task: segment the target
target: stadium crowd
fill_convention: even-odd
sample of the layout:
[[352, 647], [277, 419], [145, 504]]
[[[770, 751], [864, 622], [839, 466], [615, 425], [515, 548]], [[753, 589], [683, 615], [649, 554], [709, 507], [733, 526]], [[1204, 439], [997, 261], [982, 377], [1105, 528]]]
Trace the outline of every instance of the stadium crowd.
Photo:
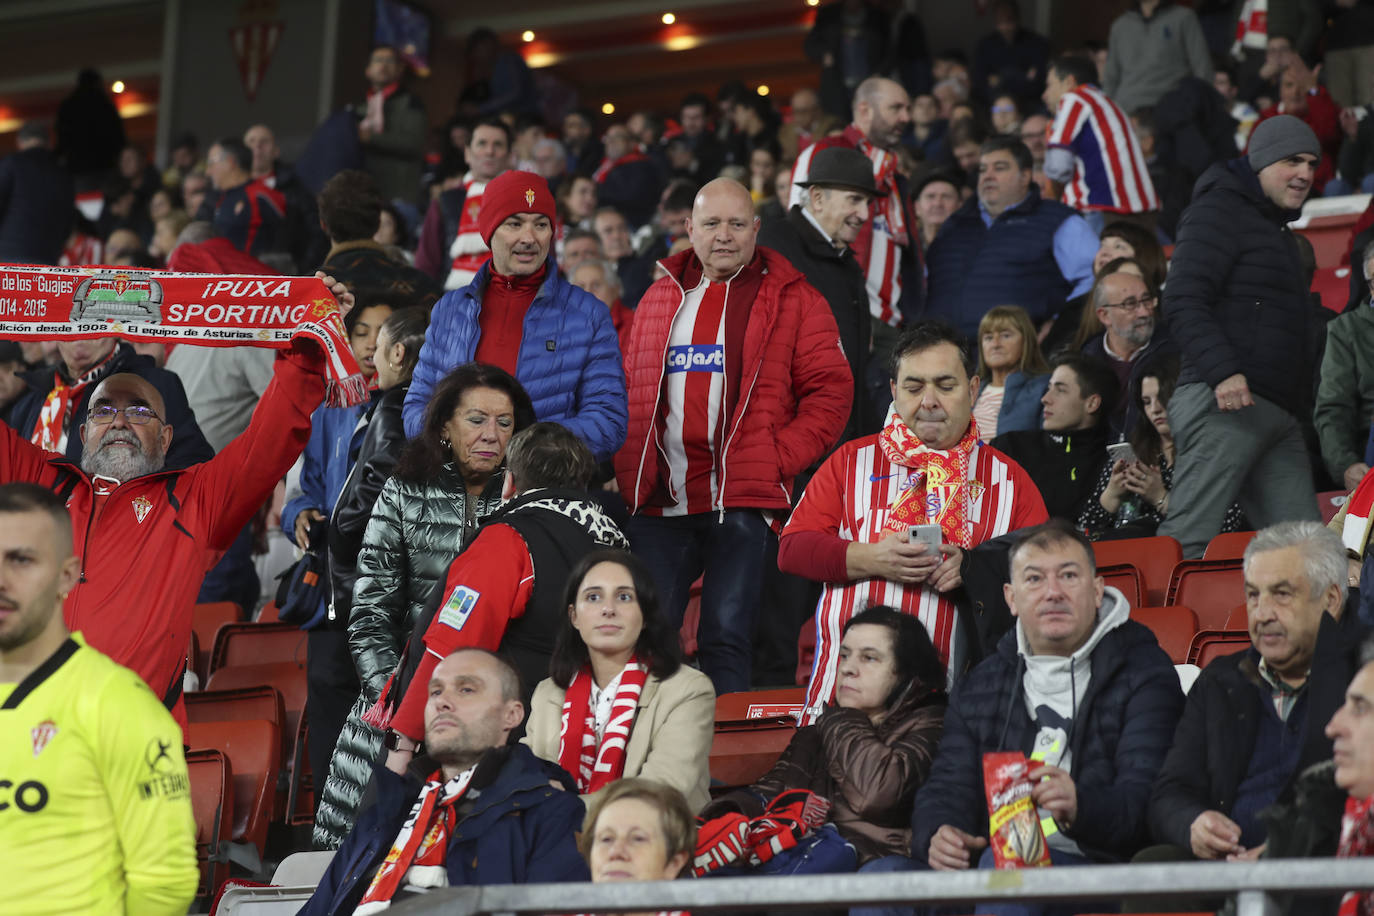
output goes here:
[[[1338, 315], [1314, 293], [1312, 245], [1290, 227], [1310, 200], [1374, 190], [1374, 0], [1139, 0], [1122, 6], [1104, 41], [1067, 49], [1025, 27], [1015, 0], [995, 0], [973, 55], [930, 48], [919, 17], [862, 0], [824, 3], [803, 46], [817, 77], [781, 106], [736, 81], [615, 122], [578, 107], [550, 113], [521, 57], [484, 29], [467, 40], [468, 81], [442, 124], [410, 89], [403, 55], [381, 45], [366, 60], [367, 97], [318, 128], [335, 166], [282, 161], [271, 124], [229, 125], [207, 146], [183, 134], [161, 171], [132, 143], [91, 70], [50, 124], [26, 123], [0, 167], [0, 263], [232, 275], [319, 277], [333, 296], [370, 398], [354, 407], [325, 403], [327, 352], [300, 336], [286, 350], [17, 335], [0, 346], [0, 858], [12, 864], [14, 912], [184, 913], [198, 890], [188, 773], [192, 606], [229, 600], [250, 620], [264, 607], [307, 632], [308, 738], [299, 763], [314, 774], [313, 828], [233, 861], [246, 879], [293, 851], [333, 850], [302, 913], [369, 913], [443, 885], [1006, 867], [1010, 853], [985, 780], [988, 754], [1020, 754], [1033, 841], [1013, 854], [1021, 865], [1374, 854], [1374, 572], [1365, 575], [1374, 502], [1374, 201], [1352, 227], [1349, 300]], [[1193, 560], [1222, 532], [1251, 532], [1234, 595], [1249, 645], [1201, 670], [1172, 663], [1140, 602], [1100, 577], [1095, 543], [1167, 535]], [[795, 730], [777, 762], [746, 785], [712, 786], [710, 760], [718, 695], [804, 682]], [[1374, 892], [1350, 892], [1324, 910], [1372, 916]], [[1349, 492], [1342, 514], [1324, 527], [1317, 493]], [[815, 646], [809, 673], [795, 680], [802, 634]], [[1214, 909], [1220, 902], [1163, 900], [1154, 909]], [[267, 545], [284, 537], [299, 552], [283, 562]], [[983, 912], [1064, 911], [1020, 903]]]

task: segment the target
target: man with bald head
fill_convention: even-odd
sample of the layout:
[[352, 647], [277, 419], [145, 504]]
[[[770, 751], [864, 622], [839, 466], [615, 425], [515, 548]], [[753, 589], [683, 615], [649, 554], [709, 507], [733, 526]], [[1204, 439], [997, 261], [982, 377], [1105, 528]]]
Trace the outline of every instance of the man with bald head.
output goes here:
[[667, 274], [648, 289], [637, 309], [625, 357], [629, 396], [629, 435], [615, 459], [617, 482], [632, 515], [626, 527], [634, 549], [652, 571], [672, 627], [680, 625], [692, 581], [704, 574], [697, 658], [720, 694], [750, 688], [751, 640], [766, 560], [783, 517], [790, 509], [793, 478], [825, 454], [835, 442], [849, 415], [853, 381], [830, 307], [783, 256], [756, 244], [758, 226], [748, 189], [731, 179], [715, 179], [697, 194], [687, 226], [692, 248], [658, 262]]
[[[850, 245], [864, 273], [873, 330], [872, 365], [886, 365], [900, 323], [913, 321], [921, 313], [924, 295], [920, 255], [915, 240], [916, 223], [907, 182], [898, 172], [895, 151], [911, 120], [909, 96], [900, 84], [882, 77], [870, 77], [859, 84], [853, 98], [853, 121], [839, 136], [820, 138], [797, 157], [789, 206], [804, 206], [813, 155], [836, 145], [857, 149], [871, 160], [878, 193], [871, 204], [872, 216]], [[873, 391], [883, 408], [887, 405], [885, 378], [856, 380]]]
[[800, 88], [791, 96], [789, 120], [779, 129], [777, 138], [783, 154], [783, 162], [793, 162], [798, 154], [839, 126], [838, 120], [831, 114], [822, 109], [820, 97], [816, 91], [810, 88]]
[[603, 138], [605, 157], [592, 175], [597, 184], [597, 200], [601, 205], [614, 207], [626, 216], [633, 229], [647, 223], [652, 216], [666, 181], [666, 177], [655, 162], [642, 150], [639, 143], [624, 124], [613, 124], [606, 132]]
[[[184, 727], [186, 721], [181, 689], [191, 631], [191, 613], [202, 581], [300, 455], [309, 436], [312, 410], [323, 400], [325, 357], [314, 342], [299, 340], [278, 356], [273, 377], [246, 430], [212, 458], [189, 466], [173, 465], [168, 457], [183, 433], [171, 399], [146, 373], [112, 372], [86, 382], [79, 421], [69, 433], [83, 448], [78, 461], [39, 448], [8, 427], [0, 427], [0, 481], [27, 481], [54, 491], [65, 500], [75, 529], [74, 548], [80, 560], [80, 576], [63, 603], [67, 629], [83, 632], [89, 645], [136, 672]], [[78, 341], [61, 344], [70, 360], [77, 353], [86, 361], [103, 359], [100, 350]], [[332, 292], [351, 305], [351, 297], [344, 286], [325, 278]], [[175, 390], [185, 411], [185, 397], [178, 383]]]
[[1138, 406], [1127, 394], [1137, 385], [1143, 368], [1155, 362], [1154, 357], [1175, 349], [1165, 327], [1159, 322], [1158, 297], [1137, 274], [1122, 270], [1099, 277], [1091, 294], [1093, 306], [1104, 331], [1084, 344], [1082, 353], [1103, 360], [1116, 374], [1122, 395], [1109, 417], [1114, 438], [1131, 429]]

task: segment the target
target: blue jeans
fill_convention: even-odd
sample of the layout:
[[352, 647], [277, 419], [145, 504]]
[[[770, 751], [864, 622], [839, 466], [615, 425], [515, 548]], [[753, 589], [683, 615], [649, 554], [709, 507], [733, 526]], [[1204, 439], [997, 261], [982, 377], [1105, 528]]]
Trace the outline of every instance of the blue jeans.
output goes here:
[[660, 592], [660, 605], [667, 623], [675, 630], [680, 629], [692, 582], [704, 574], [700, 619], [697, 635], [699, 666], [711, 679], [718, 694], [750, 690], [752, 641], [764, 574], [764, 562], [773, 533], [758, 510], [740, 509], [665, 518], [636, 515], [630, 518], [625, 529], [635, 553], [646, 563]]
[[[891, 855], [870, 861], [858, 869], [860, 874], [889, 873], [923, 870], [928, 870], [925, 864], [900, 855]], [[852, 907], [849, 911], [849, 916], [913, 916], [914, 910], [910, 907], [894, 906]]]

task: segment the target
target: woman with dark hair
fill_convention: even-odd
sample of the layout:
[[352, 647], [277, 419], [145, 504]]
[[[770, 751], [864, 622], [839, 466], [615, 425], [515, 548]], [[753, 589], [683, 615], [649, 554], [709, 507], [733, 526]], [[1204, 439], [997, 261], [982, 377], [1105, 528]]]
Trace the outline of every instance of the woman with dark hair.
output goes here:
[[[1139, 409], [1135, 422], [1127, 436], [1135, 457], [1108, 462], [1101, 471], [1094, 496], [1088, 499], [1078, 519], [1078, 526], [1093, 540], [1129, 538], [1153, 535], [1168, 512], [1176, 450], [1166, 406], [1175, 389], [1180, 366], [1177, 354], [1164, 354], [1143, 367], [1138, 383], [1132, 384], [1130, 396]], [[1238, 504], [1232, 503], [1225, 516], [1222, 532], [1246, 530], [1246, 520]]]
[[573, 174], [564, 178], [560, 183], [555, 193], [560, 228], [578, 227], [588, 229], [592, 229], [592, 219], [598, 207], [597, 188], [595, 181], [587, 174]]
[[429, 403], [420, 435], [406, 445], [390, 478], [381, 488], [362, 538], [349, 625], [349, 640], [362, 688], [337, 743], [317, 813], [315, 839], [319, 848], [335, 848], [349, 831], [381, 745], [382, 732], [363, 721], [362, 714], [377, 701], [430, 594], [476, 530], [479, 520], [500, 507], [506, 448], [513, 434], [534, 422], [533, 406], [522, 386], [503, 369], [480, 363], [465, 363], [442, 378]]
[[707, 819], [735, 812], [757, 818], [771, 800], [788, 789], [807, 789], [831, 801], [828, 825], [855, 849], [847, 870], [890, 855], [909, 856], [911, 809], [916, 792], [928, 775], [943, 729], [943, 716], [947, 705], [945, 669], [921, 621], [886, 606], [873, 606], [855, 616], [844, 626], [834, 704], [826, 707], [815, 724], [799, 729], [773, 768], [753, 786], [718, 798], [701, 815]]
[[980, 321], [978, 333], [978, 374], [980, 386], [973, 412], [981, 438], [988, 442], [1000, 433], [1039, 428], [1041, 419], [1041, 399], [1048, 387], [1050, 370], [1039, 347], [1035, 329], [1027, 312], [1019, 306], [1003, 305], [990, 309]]
[[1140, 265], [1147, 286], [1156, 291], [1161, 289], [1165, 281], [1167, 269], [1167, 259], [1160, 243], [1152, 233], [1138, 225], [1123, 221], [1108, 223], [1101, 233], [1099, 250], [1094, 259], [1093, 268], [1094, 276], [1101, 276], [1105, 267], [1118, 258], [1130, 258]]
[[[559, 763], [572, 775], [587, 802], [616, 779], [632, 776], [657, 781], [681, 791], [694, 812], [709, 801], [709, 755], [714, 729], [715, 693], [709, 677], [678, 662], [677, 634], [662, 617], [651, 577], [643, 562], [626, 550], [602, 550], [589, 554], [573, 568], [567, 584], [567, 615], [562, 621], [550, 665], [551, 676], [536, 686], [524, 741], [539, 757]], [[627, 721], [620, 713], [627, 708], [635, 712]]]

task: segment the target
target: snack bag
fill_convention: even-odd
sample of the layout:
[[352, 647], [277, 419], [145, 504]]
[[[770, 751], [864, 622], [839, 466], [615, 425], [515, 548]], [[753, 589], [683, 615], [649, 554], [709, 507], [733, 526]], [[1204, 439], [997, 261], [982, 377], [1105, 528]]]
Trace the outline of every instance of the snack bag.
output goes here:
[[1029, 766], [1025, 754], [1018, 752], [1000, 752], [983, 754], [985, 790], [989, 811], [989, 833], [996, 868], [1048, 867], [1051, 863], [1049, 851], [1036, 808], [1031, 796], [1033, 784], [1029, 776]]

